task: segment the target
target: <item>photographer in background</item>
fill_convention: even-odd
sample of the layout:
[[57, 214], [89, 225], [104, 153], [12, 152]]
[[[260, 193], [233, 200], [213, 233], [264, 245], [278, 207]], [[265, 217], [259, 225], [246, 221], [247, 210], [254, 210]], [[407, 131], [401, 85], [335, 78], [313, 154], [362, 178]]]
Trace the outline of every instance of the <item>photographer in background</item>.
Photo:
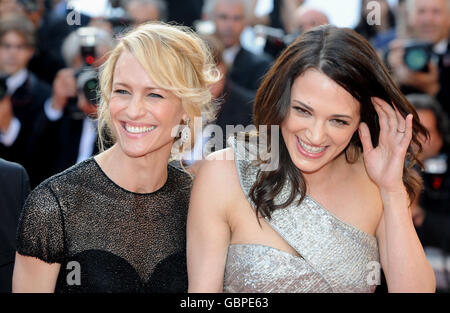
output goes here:
[[16, 247], [16, 232], [22, 208], [29, 193], [30, 189], [28, 176], [24, 168], [19, 164], [7, 161], [0, 158], [0, 190], [2, 191], [0, 194], [0, 293], [10, 293], [11, 289]]
[[125, 0], [124, 3], [128, 17], [130, 20], [133, 26], [137, 26], [143, 23], [153, 21], [167, 21], [167, 7], [166, 3], [162, 0]]
[[61, 46], [65, 38], [73, 31], [80, 27], [88, 25], [91, 19], [90, 17], [82, 13], [78, 13], [79, 23], [69, 23], [67, 19], [72, 11], [72, 9], [64, 8], [65, 13], [60, 16], [51, 11], [50, 4], [43, 0], [14, 0], [22, 7], [25, 14], [34, 24], [36, 28], [36, 46], [35, 53], [28, 66], [28, 68], [32, 71], [39, 77], [51, 85], [57, 72], [64, 67], [64, 62], [61, 53]]
[[405, 94], [416, 93], [425, 93], [432, 96], [435, 96], [442, 105], [447, 114], [450, 112], [450, 91], [448, 87], [450, 83], [450, 53], [448, 45], [450, 22], [450, 0], [408, 0], [406, 4], [408, 19], [412, 32], [412, 40], [396, 39], [391, 44], [387, 56], [387, 63], [391, 67], [393, 76]]
[[219, 102], [219, 108], [216, 116], [216, 120], [212, 122], [222, 128], [223, 136], [223, 147], [227, 147], [226, 138], [227, 133], [226, 130], [227, 125], [233, 126], [240, 125], [247, 127], [248, 125], [252, 125], [253, 117], [253, 110], [254, 94], [246, 89], [239, 86], [232, 82], [228, 75], [226, 66], [223, 60], [223, 46], [219, 40], [214, 36], [210, 35], [203, 35], [202, 38], [207, 44], [211, 51], [216, 66], [221, 74], [221, 80], [210, 86], [210, 89], [214, 100]]
[[293, 23], [295, 27], [295, 31], [300, 34], [309, 30], [317, 26], [328, 24], [330, 23], [328, 17], [325, 13], [320, 10], [310, 6], [306, 5], [302, 5], [297, 8], [294, 13]]
[[27, 64], [33, 55], [35, 42], [33, 24], [23, 15], [8, 15], [0, 19], [0, 70], [2, 74], [0, 80], [0, 157], [20, 164], [26, 168], [32, 183], [35, 184], [45, 177], [45, 157], [41, 146], [34, 145], [40, 133], [36, 128], [36, 118], [43, 110], [43, 105], [46, 99], [50, 96], [51, 88], [27, 69]]
[[82, 27], [68, 36], [65, 40], [62, 47], [62, 53], [68, 67], [59, 71], [53, 83], [52, 97], [47, 100], [44, 107], [46, 116], [40, 121], [45, 125], [50, 125], [54, 138], [47, 136], [45, 145], [49, 145], [49, 142], [53, 142], [53, 159], [52, 174], [57, 173], [75, 164], [88, 158], [97, 152], [97, 138], [96, 123], [92, 118], [96, 118], [97, 108], [96, 98], [98, 85], [97, 68], [106, 60], [107, 54], [113, 47], [114, 43], [111, 34], [102, 29], [91, 27]]
[[368, 22], [372, 21], [370, 17], [373, 9], [373, 4], [375, 4], [373, 0], [360, 0], [360, 18], [358, 23], [354, 30], [371, 42], [371, 43], [376, 50], [386, 50], [390, 41], [394, 39], [396, 35], [396, 19], [394, 11], [391, 8], [387, 0], [377, 0], [375, 3], [379, 5], [380, 11], [380, 23], [376, 23], [374, 24]]
[[235, 83], [255, 93], [264, 75], [268, 70], [271, 64], [272, 60], [267, 54], [257, 55], [241, 46], [240, 39], [242, 32], [249, 23], [252, 16], [252, 0], [209, 0], [205, 2], [204, 11], [204, 16], [214, 22], [215, 28], [215, 34], [223, 44], [225, 48], [223, 55], [223, 60], [228, 67], [231, 80]]
[[[437, 100], [427, 94], [411, 94], [406, 97], [416, 109], [421, 123], [429, 133], [429, 140], [421, 138], [423, 151], [419, 155], [420, 160], [424, 163], [424, 171], [420, 173], [423, 180], [424, 188], [411, 207], [412, 216], [419, 238], [427, 253], [427, 257], [435, 260], [431, 264], [435, 264], [450, 257], [450, 161], [449, 157], [450, 135], [449, 121]], [[437, 290], [450, 292], [450, 272], [443, 271], [443, 267], [433, 266], [436, 273]]]

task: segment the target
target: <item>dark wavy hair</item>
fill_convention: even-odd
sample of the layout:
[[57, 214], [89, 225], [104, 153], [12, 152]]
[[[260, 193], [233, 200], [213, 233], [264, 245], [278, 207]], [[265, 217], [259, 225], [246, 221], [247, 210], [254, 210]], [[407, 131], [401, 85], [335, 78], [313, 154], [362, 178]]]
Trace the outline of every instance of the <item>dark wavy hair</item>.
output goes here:
[[[257, 93], [254, 105], [254, 125], [281, 125], [287, 114], [290, 107], [291, 88], [294, 80], [309, 69], [316, 69], [330, 78], [351, 94], [360, 104], [360, 120], [368, 125], [374, 146], [378, 145], [378, 140], [380, 128], [377, 114], [371, 100], [372, 97], [378, 97], [395, 106], [403, 117], [413, 113], [413, 131], [412, 140], [407, 153], [403, 173], [403, 181], [411, 201], [422, 187], [421, 179], [412, 168], [417, 162], [422, 166], [412, 148], [412, 144], [417, 145], [421, 151], [421, 145], [417, 137], [419, 133], [428, 136], [426, 129], [420, 124], [418, 116], [414, 108], [405, 97], [394, 82], [377, 54], [368, 42], [354, 31], [347, 28], [340, 28], [329, 25], [324, 25], [315, 28], [305, 33], [294, 41], [280, 56], [266, 75]], [[287, 207], [300, 195], [299, 205], [306, 195], [306, 185], [301, 172], [292, 162], [280, 131], [279, 138], [279, 167], [272, 171], [260, 171], [256, 180], [250, 191], [249, 197], [255, 203], [257, 216], [264, 216], [269, 218], [274, 210]], [[349, 144], [344, 151], [348, 163], [355, 163], [362, 150], [362, 146], [357, 130], [353, 135]], [[287, 180], [292, 188], [290, 195], [284, 203], [274, 204], [274, 198], [281, 192]], [[271, 137], [269, 132], [267, 140], [270, 146]]]

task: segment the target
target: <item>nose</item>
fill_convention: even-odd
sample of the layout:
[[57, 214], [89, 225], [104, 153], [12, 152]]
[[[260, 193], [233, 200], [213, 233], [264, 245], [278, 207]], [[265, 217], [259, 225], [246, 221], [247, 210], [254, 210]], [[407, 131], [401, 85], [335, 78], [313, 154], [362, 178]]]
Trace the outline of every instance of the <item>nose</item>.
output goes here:
[[306, 137], [308, 140], [310, 144], [320, 146], [323, 144], [327, 134], [327, 131], [325, 126], [323, 122], [319, 120], [316, 120], [309, 125], [308, 126], [306, 130]]
[[430, 10], [428, 10], [423, 14], [422, 19], [423, 17], [423, 21], [427, 26], [431, 24], [431, 26], [434, 22], [435, 17], [433, 12]]
[[137, 120], [145, 115], [145, 105], [139, 95], [135, 94], [136, 95], [133, 95], [129, 103], [128, 104], [126, 111], [127, 117], [131, 120]]

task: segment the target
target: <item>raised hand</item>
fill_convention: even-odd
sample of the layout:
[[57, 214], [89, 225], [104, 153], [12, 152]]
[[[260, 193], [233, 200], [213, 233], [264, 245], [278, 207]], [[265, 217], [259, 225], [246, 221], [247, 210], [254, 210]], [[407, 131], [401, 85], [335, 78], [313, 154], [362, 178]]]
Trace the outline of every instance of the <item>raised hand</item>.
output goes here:
[[377, 185], [381, 191], [390, 192], [399, 192], [405, 190], [402, 179], [405, 157], [408, 148], [412, 137], [412, 121], [413, 117], [411, 113], [405, 118], [399, 113], [397, 109], [392, 108], [388, 103], [379, 98], [371, 98], [379, 118], [380, 130], [378, 146], [373, 147], [368, 126], [362, 122], [359, 127], [359, 133], [363, 148], [363, 155], [366, 168], [369, 176]]

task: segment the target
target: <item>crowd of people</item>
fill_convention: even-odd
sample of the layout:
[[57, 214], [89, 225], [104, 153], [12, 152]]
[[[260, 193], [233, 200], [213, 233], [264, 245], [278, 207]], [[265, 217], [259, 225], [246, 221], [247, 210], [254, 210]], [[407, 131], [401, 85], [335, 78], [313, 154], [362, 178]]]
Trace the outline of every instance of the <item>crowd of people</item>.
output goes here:
[[[75, 11], [68, 0], [0, 0], [0, 292], [8, 292], [17, 291], [93, 292], [98, 291], [174, 292], [197, 291], [316, 291], [376, 291], [365, 284], [365, 261], [375, 260], [382, 264], [384, 285], [391, 291], [414, 290], [431, 291], [433, 285], [427, 261], [434, 270], [436, 291], [450, 292], [450, 93], [450, 0], [400, 0], [394, 8], [385, 0], [361, 0], [360, 19], [354, 30], [335, 28], [326, 14], [305, 0], [272, 0], [272, 12], [257, 15], [258, 0], [110, 0], [104, 17], [92, 17]], [[243, 163], [220, 161], [228, 155], [240, 158], [240, 142], [227, 138], [229, 125], [280, 125], [280, 168], [268, 174], [258, 174], [245, 157]], [[232, 146], [209, 156], [211, 162], [186, 163], [173, 161], [173, 142], [178, 139], [194, 151], [210, 134], [193, 135], [196, 117], [222, 129], [221, 147]], [[66, 265], [73, 260], [87, 265], [82, 268], [83, 286], [66, 284]], [[284, 290], [267, 283], [275, 274], [264, 272], [262, 266], [276, 267], [280, 259], [290, 257], [294, 267], [279, 266]], [[315, 240], [317, 247], [306, 244], [319, 232], [325, 219], [339, 231]], [[295, 205], [320, 213], [312, 218], [307, 211], [286, 217], [277, 211], [290, 212]], [[347, 261], [360, 276], [339, 282], [346, 274], [340, 264]], [[316, 258], [333, 258], [317, 246], [343, 253], [328, 265]], [[289, 233], [288, 218], [302, 225], [302, 236]], [[307, 272], [310, 284], [297, 284], [290, 274]], [[395, 155], [379, 165], [374, 159], [386, 151]], [[329, 126], [316, 126], [328, 116], [337, 116]], [[285, 181], [301, 191], [291, 192], [282, 187]], [[105, 274], [105, 263], [111, 272], [121, 272], [113, 278]], [[180, 134], [172, 135], [171, 130], [180, 123]], [[401, 196], [392, 180], [403, 186]], [[257, 272], [260, 281], [246, 274]], [[416, 276], [407, 282], [401, 280], [408, 275]], [[373, 13], [378, 13], [378, 23], [373, 23]], [[403, 257], [412, 265], [406, 266], [400, 261]], [[379, 166], [388, 170], [380, 177]], [[301, 161], [305, 155], [315, 160]], [[355, 98], [361, 107], [353, 107]]]

